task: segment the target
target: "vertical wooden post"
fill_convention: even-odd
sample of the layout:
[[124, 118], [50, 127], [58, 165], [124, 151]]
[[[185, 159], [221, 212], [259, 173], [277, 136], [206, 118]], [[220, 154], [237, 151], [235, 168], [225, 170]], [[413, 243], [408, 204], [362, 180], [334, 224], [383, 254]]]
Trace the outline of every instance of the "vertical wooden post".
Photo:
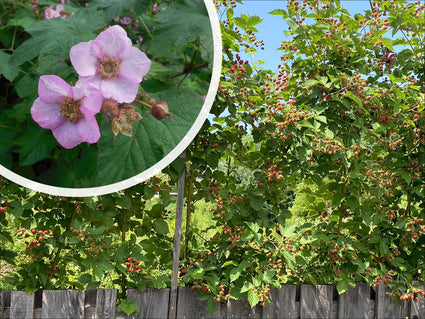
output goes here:
[[[178, 286], [179, 264], [181, 243], [183, 212], [184, 196], [185, 172], [186, 168], [185, 166], [178, 181], [177, 202], [176, 209], [175, 230], [174, 239], [173, 262], [172, 278], [171, 281], [170, 296], [168, 312], [168, 318], [172, 319], [176, 318], [177, 312], [177, 300]], [[185, 151], [179, 156], [185, 160]]]

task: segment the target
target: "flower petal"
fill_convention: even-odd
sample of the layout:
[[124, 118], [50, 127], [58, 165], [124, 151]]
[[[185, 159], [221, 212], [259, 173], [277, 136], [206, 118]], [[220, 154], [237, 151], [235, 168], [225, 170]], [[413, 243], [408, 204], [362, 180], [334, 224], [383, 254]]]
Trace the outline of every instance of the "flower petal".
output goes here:
[[95, 75], [97, 68], [97, 59], [92, 49], [93, 40], [87, 42], [82, 42], [75, 45], [70, 49], [70, 59], [72, 64], [77, 72], [81, 76], [90, 76]]
[[102, 94], [104, 98], [111, 98], [115, 99], [119, 103], [129, 103], [133, 102], [136, 97], [139, 87], [139, 83], [124, 77], [119, 76], [109, 79], [105, 79], [101, 82], [101, 86], [100, 86]]
[[57, 128], [51, 130], [54, 136], [61, 145], [65, 148], [69, 149], [73, 148], [82, 142], [84, 142], [82, 140], [77, 134], [76, 124], [69, 121], [67, 121], [62, 125]]
[[81, 106], [84, 107], [93, 114], [99, 113], [102, 105], [103, 99], [102, 95], [98, 86], [89, 81], [89, 78], [86, 78], [77, 82], [73, 90], [74, 92], [74, 97], [76, 100], [81, 99]]
[[93, 50], [95, 54], [98, 58], [103, 58], [108, 56], [113, 57], [117, 56], [118, 52], [122, 50], [127, 47], [132, 47], [132, 42], [128, 37], [126, 31], [122, 27], [118, 25], [114, 25], [99, 34], [95, 40], [93, 40]]
[[99, 140], [100, 136], [100, 132], [98, 124], [92, 112], [83, 107], [79, 108], [84, 115], [84, 117], [78, 120], [76, 124], [77, 134], [80, 139], [89, 143], [95, 143]]
[[38, 97], [34, 102], [31, 108], [31, 113], [32, 117], [42, 128], [49, 129], [54, 129], [58, 127], [63, 124], [67, 120], [61, 115], [61, 111], [58, 105], [54, 105], [45, 103]]
[[125, 49], [119, 53], [119, 59], [121, 60], [119, 76], [123, 76], [126, 78], [133, 79], [138, 82], [142, 82], [143, 78], [148, 72], [151, 66], [151, 61], [146, 55], [146, 54], [139, 49], [135, 47], [130, 47]]
[[38, 91], [40, 99], [45, 103], [50, 104], [54, 104], [58, 105], [63, 102], [63, 98], [66, 96], [73, 98], [73, 94], [72, 87], [62, 79], [55, 75], [44, 75], [40, 77], [39, 82]]

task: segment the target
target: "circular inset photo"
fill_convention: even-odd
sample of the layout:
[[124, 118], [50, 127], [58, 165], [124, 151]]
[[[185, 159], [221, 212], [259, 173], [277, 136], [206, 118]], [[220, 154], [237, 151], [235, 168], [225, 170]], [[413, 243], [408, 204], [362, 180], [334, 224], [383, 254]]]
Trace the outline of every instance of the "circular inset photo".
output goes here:
[[217, 14], [212, 0], [137, 1], [131, 0], [115, 1], [95, 0], [91, 1], [61, 0], [54, 6], [33, 0], [19, 6], [12, 2], [0, 8], [0, 174], [23, 186], [49, 194], [68, 196], [92, 196], [114, 192], [133, 186], [156, 174], [179, 156], [197, 134], [208, 114], [216, 94], [221, 70], [221, 37]]

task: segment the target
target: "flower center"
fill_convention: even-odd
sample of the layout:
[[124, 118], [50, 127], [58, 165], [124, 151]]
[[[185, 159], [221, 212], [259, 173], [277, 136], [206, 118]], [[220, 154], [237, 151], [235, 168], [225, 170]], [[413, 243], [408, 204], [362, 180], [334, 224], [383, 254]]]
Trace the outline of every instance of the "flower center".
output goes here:
[[75, 100], [69, 97], [64, 97], [63, 101], [59, 106], [61, 110], [61, 115], [66, 119], [74, 123], [78, 121], [78, 119], [82, 118], [83, 116], [82, 112], [80, 110], [80, 100]]
[[104, 58], [99, 60], [98, 63], [98, 70], [102, 77], [106, 79], [114, 77], [118, 75], [120, 67], [120, 63], [119, 60], [113, 57], [106, 57]]

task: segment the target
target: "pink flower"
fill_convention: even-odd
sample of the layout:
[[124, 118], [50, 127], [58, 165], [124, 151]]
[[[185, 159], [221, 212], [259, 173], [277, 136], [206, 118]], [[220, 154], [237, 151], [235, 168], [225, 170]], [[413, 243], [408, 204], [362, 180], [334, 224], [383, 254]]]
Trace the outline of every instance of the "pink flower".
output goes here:
[[[44, 14], [46, 19], [50, 19], [58, 17], [60, 17], [60, 11], [53, 9], [53, 6], [49, 6], [51, 7], [46, 8]], [[58, 4], [57, 8], [59, 6]]]
[[55, 75], [46, 75], [40, 77], [38, 89], [39, 97], [35, 100], [31, 110], [31, 114], [33, 118], [42, 128], [51, 129], [54, 136], [61, 145], [68, 149], [72, 148], [83, 142], [94, 143], [98, 141], [100, 137], [100, 131], [96, 119], [94, 115], [99, 112], [102, 104], [102, 97], [97, 87], [90, 85], [83, 86], [78, 81], [75, 87], [72, 87], [59, 77]]
[[126, 32], [120, 25], [114, 25], [99, 34], [96, 39], [88, 42], [82, 42], [72, 47], [70, 51], [70, 59], [82, 82], [86, 83], [91, 82], [99, 87], [104, 98], [113, 98], [119, 103], [131, 103], [135, 98], [139, 88], [139, 84], [150, 69], [151, 63], [146, 54], [137, 48], [132, 46], [132, 42], [127, 36]]
[[129, 17], [124, 17], [120, 19], [120, 23], [123, 25], [130, 25], [132, 23], [132, 19]]
[[50, 19], [54, 18], [61, 17], [64, 19], [66, 19], [70, 14], [71, 16], [75, 13], [71, 13], [71, 14], [67, 11], [65, 11], [64, 5], [60, 4], [56, 6], [56, 9], [53, 9], [53, 6], [51, 6], [45, 9], [45, 17], [46, 19]]
[[152, 10], [153, 13], [158, 13], [158, 9], [157, 6], [158, 8], [158, 3], [154, 3]]

